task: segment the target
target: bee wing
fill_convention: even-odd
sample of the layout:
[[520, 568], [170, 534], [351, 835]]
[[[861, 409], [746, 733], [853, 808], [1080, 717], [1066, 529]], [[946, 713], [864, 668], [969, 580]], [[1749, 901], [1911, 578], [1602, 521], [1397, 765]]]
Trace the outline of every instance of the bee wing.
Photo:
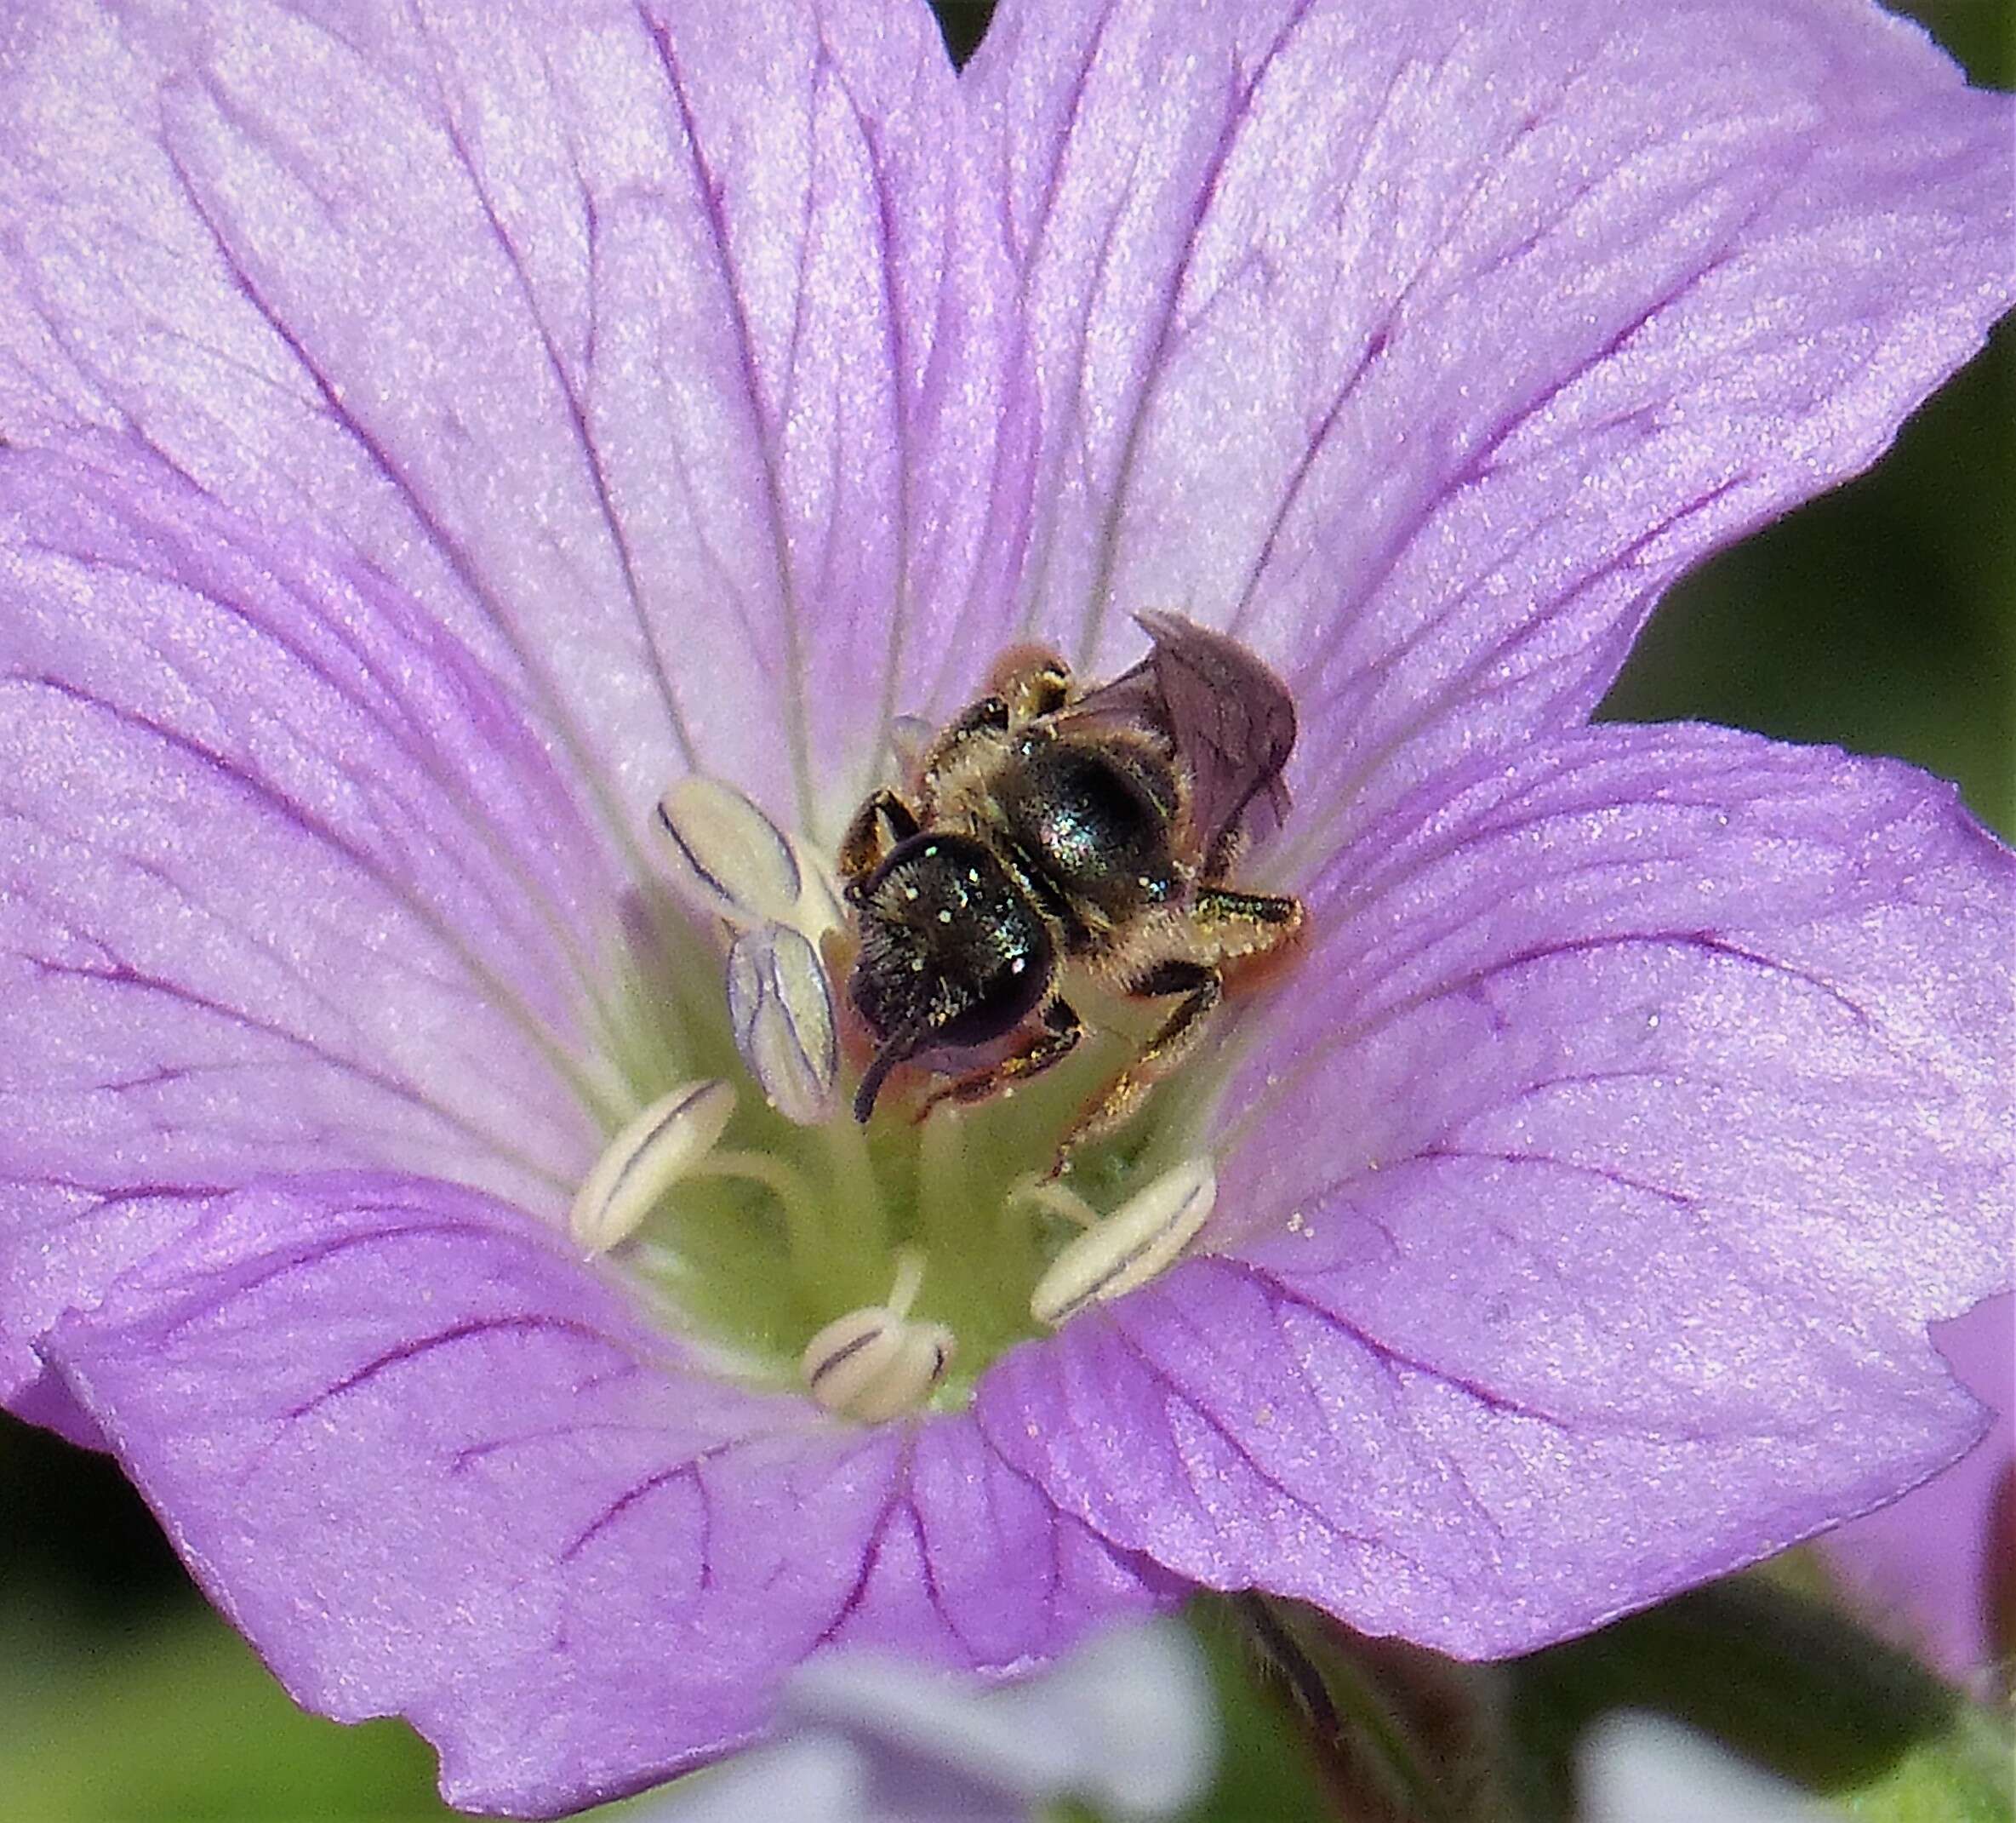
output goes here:
[[1273, 832], [1288, 812], [1290, 799], [1282, 774], [1296, 739], [1296, 716], [1292, 697], [1274, 673], [1236, 642], [1175, 614], [1150, 611], [1134, 616], [1154, 643], [1140, 664], [1073, 704], [1070, 714], [1144, 721], [1166, 736], [1191, 773], [1192, 812], [1202, 854], [1214, 857], [1243, 822], [1257, 838]]

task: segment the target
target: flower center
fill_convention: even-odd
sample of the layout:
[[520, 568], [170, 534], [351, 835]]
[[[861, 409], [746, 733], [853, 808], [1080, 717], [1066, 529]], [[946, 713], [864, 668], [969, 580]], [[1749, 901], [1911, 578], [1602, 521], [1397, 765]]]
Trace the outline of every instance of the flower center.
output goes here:
[[1157, 1090], [1143, 1114], [1112, 1136], [1072, 1153], [1068, 1180], [1056, 1180], [1059, 1143], [1086, 1105], [1131, 1057], [1139, 1032], [1101, 1032], [1057, 1068], [968, 1106], [943, 1100], [917, 1117], [936, 1077], [913, 1066], [863, 1126], [852, 1108], [871, 1047], [842, 992], [854, 934], [822, 856], [773, 826], [749, 800], [712, 780], [686, 780], [668, 793], [660, 812], [671, 887], [641, 894], [629, 909], [630, 946], [606, 1049], [634, 1108], [576, 1192], [569, 1226], [586, 1250], [615, 1255], [658, 1294], [686, 1337], [728, 1373], [803, 1391], [839, 1414], [870, 1422], [922, 1405], [962, 1405], [981, 1371], [1006, 1348], [1063, 1323], [1084, 1306], [1142, 1285], [1181, 1257], [1209, 1215], [1215, 1188], [1208, 1163], [1192, 1153], [1210, 1081], [1192, 1066]]

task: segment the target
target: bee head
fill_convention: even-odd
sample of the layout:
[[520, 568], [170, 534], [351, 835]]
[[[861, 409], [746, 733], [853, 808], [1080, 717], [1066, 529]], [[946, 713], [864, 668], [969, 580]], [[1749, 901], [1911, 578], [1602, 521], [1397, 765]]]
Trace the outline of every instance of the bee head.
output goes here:
[[1054, 963], [1054, 944], [1043, 918], [988, 847], [969, 837], [928, 831], [900, 843], [854, 895], [859, 906], [861, 946], [848, 987], [851, 1001], [881, 1042], [855, 1100], [855, 1117], [865, 1122], [891, 1068], [928, 1051], [977, 1048], [1008, 1034], [1041, 1003], [1048, 990]]

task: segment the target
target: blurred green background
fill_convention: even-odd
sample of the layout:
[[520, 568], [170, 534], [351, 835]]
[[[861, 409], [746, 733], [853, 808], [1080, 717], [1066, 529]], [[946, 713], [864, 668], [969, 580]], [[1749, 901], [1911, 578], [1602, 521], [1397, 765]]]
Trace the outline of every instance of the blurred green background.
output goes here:
[[[1720, 557], [1675, 592], [1614, 692], [1606, 712], [1637, 720], [1696, 717], [1906, 758], [1958, 782], [1979, 816], [2016, 834], [2016, 336], [2006, 326], [1981, 359], [1916, 416], [1879, 469]], [[0, 1823], [108, 1823], [108, 1820], [420, 1819], [436, 1816], [431, 1754], [394, 1723], [348, 1730], [294, 1712], [248, 1650], [196, 1596], [144, 1507], [108, 1463], [0, 1418]], [[1200, 1814], [1217, 1823], [1286, 1823], [1316, 1814], [1299, 1754], [1274, 1704], [1227, 1677], [1232, 1744], [1221, 1787]], [[2016, 34], [2002, 0], [1946, 0], [1911, 8], [1985, 84], [2011, 87]], [[956, 1], [939, 8], [956, 50], [976, 43], [989, 8]]]

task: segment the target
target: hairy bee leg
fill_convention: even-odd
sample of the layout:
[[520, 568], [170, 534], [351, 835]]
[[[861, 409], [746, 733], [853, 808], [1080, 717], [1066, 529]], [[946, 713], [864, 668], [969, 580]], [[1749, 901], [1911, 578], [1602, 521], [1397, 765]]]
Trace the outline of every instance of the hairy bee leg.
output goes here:
[[1132, 1117], [1153, 1087], [1180, 1066], [1202, 1036], [1205, 1021], [1224, 997], [1223, 979], [1215, 966], [1186, 960], [1173, 960], [1156, 964], [1128, 984], [1127, 992], [1136, 998], [1162, 998], [1179, 993], [1184, 997], [1134, 1060], [1100, 1094], [1087, 1104], [1059, 1142], [1050, 1176], [1059, 1175], [1074, 1149], [1111, 1134]]
[[839, 849], [837, 864], [843, 885], [850, 889], [868, 877], [898, 843], [919, 832], [919, 820], [907, 804], [891, 790], [877, 789], [863, 803], [850, 821]]
[[1208, 886], [1199, 889], [1189, 920], [1192, 934], [1214, 961], [1226, 962], [1268, 953], [1293, 939], [1302, 928], [1305, 914], [1300, 901], [1292, 897], [1256, 894]]
[[998, 1091], [1034, 1077], [1059, 1063], [1075, 1049], [1084, 1034], [1080, 1017], [1064, 998], [1055, 997], [1042, 1009], [1042, 1028], [1031, 1036], [1022, 1047], [990, 1066], [957, 1077], [934, 1090], [918, 1109], [916, 1118], [921, 1121], [942, 1102], [972, 1103], [986, 1099]]
[[1014, 648], [1001, 655], [989, 676], [991, 694], [1006, 705], [1011, 725], [1018, 727], [1041, 717], [1054, 713], [1069, 704], [1073, 691], [1071, 667], [1058, 654], [1043, 647], [1032, 645]]
[[1006, 701], [997, 694], [989, 694], [968, 706], [928, 743], [917, 763], [917, 781], [928, 802], [937, 784], [965, 743], [981, 734], [1004, 734], [1010, 726], [1010, 713]]

